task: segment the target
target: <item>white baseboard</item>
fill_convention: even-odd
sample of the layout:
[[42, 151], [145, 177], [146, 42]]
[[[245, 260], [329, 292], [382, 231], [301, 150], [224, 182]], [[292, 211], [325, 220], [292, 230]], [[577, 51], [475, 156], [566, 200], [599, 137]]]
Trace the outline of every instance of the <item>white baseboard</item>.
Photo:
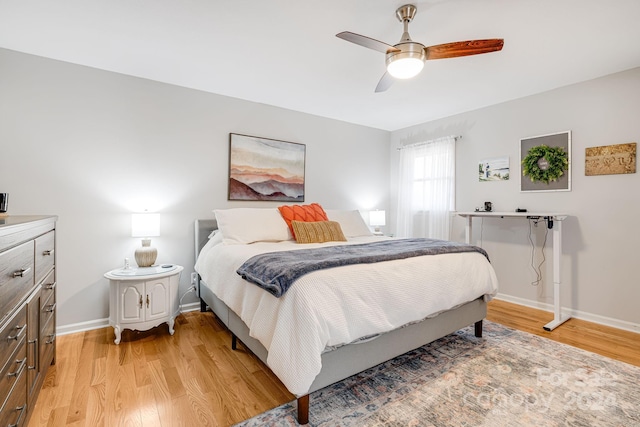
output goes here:
[[[109, 326], [109, 321], [108, 317], [103, 319], [99, 319], [83, 322], [60, 326], [56, 327], [56, 334], [59, 336], [75, 333], [103, 328]], [[181, 313], [200, 310], [200, 302], [193, 302], [195, 303], [183, 304], [180, 311]]]
[[200, 302], [193, 302], [195, 303], [183, 304], [181, 307], [181, 313], [195, 311], [199, 311], [200, 309]]
[[56, 328], [56, 333], [58, 336], [81, 332], [103, 328], [109, 326], [108, 317], [103, 319], [98, 319], [90, 321], [83, 322], [66, 325], [58, 326]]
[[[563, 307], [562, 312], [568, 314], [572, 317], [583, 320], [632, 332], [640, 333], [640, 324], [620, 320], [584, 312]], [[103, 328], [109, 326], [108, 318], [60, 326], [56, 328], [57, 335], [63, 335], [91, 330]], [[546, 303], [498, 293], [495, 298], [496, 299], [546, 311], [553, 312], [553, 305]], [[181, 312], [185, 312], [196, 311], [200, 309], [200, 302], [185, 304], [181, 306]]]
[[[630, 322], [603, 316], [564, 307], [562, 309], [562, 313], [570, 315], [571, 317], [602, 325], [637, 333], [640, 333], [640, 324]], [[550, 312], [554, 311], [553, 305], [546, 303], [498, 293], [495, 298], [496, 299]]]

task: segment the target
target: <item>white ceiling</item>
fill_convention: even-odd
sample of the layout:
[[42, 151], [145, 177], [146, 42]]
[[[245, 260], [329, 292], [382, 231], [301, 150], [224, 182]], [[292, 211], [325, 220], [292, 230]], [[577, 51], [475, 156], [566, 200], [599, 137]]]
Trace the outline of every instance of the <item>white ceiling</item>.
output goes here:
[[403, 27], [395, 16], [395, 9], [407, 2], [399, 0], [103, 0], [0, 0], [0, 47], [308, 113], [390, 131], [640, 66], [640, 0], [428, 0], [413, 2], [419, 10], [409, 29], [413, 40], [429, 45], [480, 38], [505, 38], [502, 52], [461, 58], [428, 61], [422, 73], [414, 79], [396, 82], [387, 92], [375, 94], [374, 89], [384, 70], [384, 54], [338, 39], [334, 34], [347, 30], [392, 44], [399, 42]]

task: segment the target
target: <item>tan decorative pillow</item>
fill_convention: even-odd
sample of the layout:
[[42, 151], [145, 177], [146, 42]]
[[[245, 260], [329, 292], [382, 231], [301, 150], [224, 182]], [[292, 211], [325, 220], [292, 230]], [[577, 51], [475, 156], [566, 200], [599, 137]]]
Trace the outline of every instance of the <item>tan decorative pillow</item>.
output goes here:
[[320, 243], [332, 241], [347, 241], [338, 222], [330, 221], [305, 222], [293, 220], [291, 222], [295, 238], [298, 243]]

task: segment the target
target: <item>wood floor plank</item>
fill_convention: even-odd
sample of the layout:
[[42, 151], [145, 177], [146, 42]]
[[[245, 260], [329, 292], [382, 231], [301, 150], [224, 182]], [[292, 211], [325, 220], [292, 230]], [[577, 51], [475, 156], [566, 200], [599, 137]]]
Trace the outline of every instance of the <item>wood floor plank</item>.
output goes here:
[[[67, 424], [83, 423], [86, 415], [87, 406], [87, 402], [93, 369], [94, 361], [91, 357], [79, 357], [76, 361], [77, 365], [73, 390], [71, 397], [68, 414]], [[94, 334], [88, 333], [84, 335], [82, 348], [80, 354], [94, 354], [95, 342], [89, 338]]]
[[[292, 400], [293, 396], [263, 363], [239, 344], [237, 352], [230, 349], [231, 335], [212, 313], [188, 312], [177, 317], [174, 336], [169, 335], [166, 325], [144, 332], [123, 331], [121, 345], [114, 345], [113, 327], [58, 337], [56, 365], [50, 366], [28, 427], [51, 426], [55, 427], [84, 426], [112, 427], [129, 425], [136, 426], [201, 426], [226, 427]], [[579, 320], [573, 318], [552, 332], [543, 331], [542, 326], [553, 318], [550, 313], [496, 300], [489, 302], [488, 320], [640, 366], [640, 335]]]
[[136, 395], [139, 403], [141, 404], [139, 408], [141, 423], [144, 426], [162, 426], [161, 418], [156, 405], [148, 404], [150, 402], [155, 402], [155, 399], [153, 390], [153, 386], [150, 383], [148, 384], [137, 388]]
[[105, 423], [105, 412], [104, 407], [106, 387], [105, 382], [102, 383], [91, 385], [88, 390], [87, 404], [85, 420], [86, 420], [85, 426], [108, 427]]

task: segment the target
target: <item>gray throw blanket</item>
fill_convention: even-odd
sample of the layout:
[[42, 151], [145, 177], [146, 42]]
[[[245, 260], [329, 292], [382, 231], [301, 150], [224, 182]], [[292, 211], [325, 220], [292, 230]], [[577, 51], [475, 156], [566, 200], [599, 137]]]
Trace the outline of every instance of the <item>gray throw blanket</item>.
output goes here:
[[401, 239], [351, 245], [343, 245], [288, 251], [273, 252], [256, 255], [245, 262], [237, 271], [244, 279], [261, 287], [275, 296], [280, 297], [288, 290], [295, 280], [307, 273], [318, 270], [347, 265], [387, 261], [419, 256], [466, 252], [479, 252], [489, 260], [487, 253], [482, 248], [456, 242], [442, 240], [419, 238]]

